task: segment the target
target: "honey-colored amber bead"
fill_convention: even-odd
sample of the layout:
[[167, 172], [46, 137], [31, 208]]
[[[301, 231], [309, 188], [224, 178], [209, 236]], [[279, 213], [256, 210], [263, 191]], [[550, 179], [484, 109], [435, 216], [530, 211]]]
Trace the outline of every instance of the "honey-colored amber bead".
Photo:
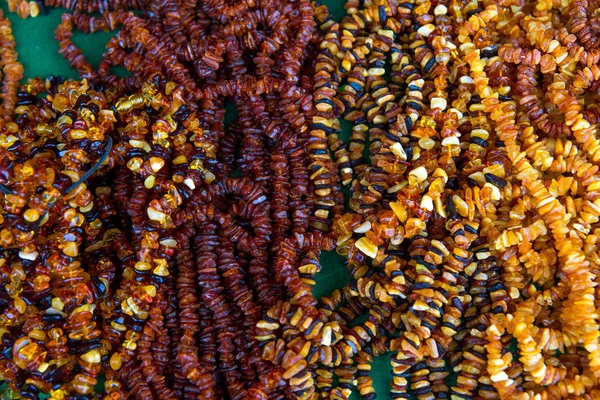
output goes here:
[[14, 298], [14, 305], [18, 313], [19, 312], [21, 314], [25, 314], [27, 308], [27, 304], [26, 303], [21, 297], [18, 296]]
[[101, 354], [99, 350], [95, 349], [81, 355], [81, 359], [86, 362], [94, 364], [97, 364], [101, 362]]
[[55, 400], [64, 400], [66, 395], [66, 393], [64, 389], [57, 389], [55, 390], [51, 390], [50, 393], [50, 399]]
[[84, 374], [77, 374], [74, 378], [72, 382], [73, 387], [78, 393], [85, 394], [89, 394], [93, 392], [94, 388], [97, 383], [96, 379]]
[[37, 369], [38, 365], [46, 359], [46, 353], [41, 346], [34, 342], [28, 337], [24, 336], [15, 341], [12, 351], [13, 355], [13, 361], [20, 369]]
[[145, 293], [152, 297], [155, 297], [157, 293], [157, 289], [156, 286], [152, 285], [146, 285], [148, 286], [144, 286], [143, 289]]
[[365, 237], [363, 237], [356, 241], [355, 246], [362, 252], [368, 256], [372, 258], [375, 258], [377, 254], [378, 248], [369, 238]]
[[41, 275], [36, 276], [33, 281], [33, 288], [35, 292], [41, 292], [47, 290], [50, 286], [51, 278], [47, 275], [43, 274], [39, 274]]
[[65, 242], [67, 243], [63, 245], [63, 250], [62, 250], [64, 254], [70, 257], [77, 257], [79, 253], [79, 249], [77, 243], [73, 242]]
[[151, 175], [149, 175], [144, 181], [144, 187], [147, 189], [151, 189], [154, 187], [155, 181], [155, 176]]
[[17, 133], [19, 128], [18, 129], [18, 125], [14, 122], [8, 122], [6, 126], [9, 132], [13, 133]]
[[151, 269], [152, 267], [152, 265], [150, 263], [141, 261], [138, 261], [134, 266], [135, 269], [139, 271], [146, 271]]
[[138, 172], [140, 169], [143, 163], [143, 161], [141, 158], [137, 157], [133, 157], [127, 162], [127, 166], [130, 170], [134, 172]]
[[389, 203], [390, 207], [401, 223], [402, 222], [406, 222], [407, 218], [408, 218], [408, 214], [406, 209], [401, 202], [391, 202]]
[[122, 386], [121, 383], [115, 380], [106, 380], [104, 384], [104, 386], [105, 390], [109, 393], [120, 390]]
[[24, 215], [24, 219], [28, 222], [35, 222], [40, 218], [40, 214], [37, 210], [33, 209], [29, 209], [25, 211]]

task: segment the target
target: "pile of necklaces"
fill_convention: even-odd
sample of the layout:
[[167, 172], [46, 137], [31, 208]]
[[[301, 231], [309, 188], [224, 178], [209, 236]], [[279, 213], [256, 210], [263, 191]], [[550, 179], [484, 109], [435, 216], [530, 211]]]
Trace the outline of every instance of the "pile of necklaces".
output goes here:
[[[349, 0], [338, 22], [325, 6], [306, 0], [8, 1], [8, 8], [23, 18], [41, 16], [49, 6], [67, 8], [55, 33], [61, 53], [80, 76], [77, 81], [51, 76], [24, 80], [8, 18], [0, 14], [0, 376], [5, 397], [30, 399], [340, 399], [600, 399], [600, 250], [600, 13], [598, 0], [553, 1], [469, 0]], [[118, 31], [109, 41], [98, 67], [93, 67], [72, 40], [75, 32]], [[314, 296], [322, 271], [342, 278], [338, 289], [325, 296]], [[372, 368], [374, 358], [391, 354], [388, 378]], [[335, 252], [345, 260], [344, 267], [320, 262], [323, 252]], [[373, 387], [381, 379], [392, 382], [384, 392]], [[118, 65], [129, 72], [125, 77], [112, 74]]]

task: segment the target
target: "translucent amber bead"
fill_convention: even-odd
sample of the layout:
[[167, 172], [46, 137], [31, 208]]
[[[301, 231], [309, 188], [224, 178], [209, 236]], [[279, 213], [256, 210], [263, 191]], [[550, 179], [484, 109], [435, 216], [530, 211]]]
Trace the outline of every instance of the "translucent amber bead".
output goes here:
[[134, 279], [136, 275], [136, 274], [132, 268], [128, 267], [123, 270], [123, 278], [126, 279]]
[[425, 132], [425, 130], [434, 130], [434, 131], [433, 135], [429, 136], [421, 136], [417, 134], [413, 133], [412, 134], [417, 137], [421, 138], [422, 137], [430, 137], [435, 135], [435, 129], [437, 124], [436, 123], [434, 119], [429, 116], [425, 115], [424, 114], [419, 121], [418, 126], [416, 130], [422, 129], [421, 130], [421, 132]]
[[26, 302], [18, 296], [14, 298], [14, 305], [16, 309], [20, 314], [24, 314], [26, 312], [27, 306]]
[[86, 213], [90, 212], [93, 208], [94, 204], [93, 201], [89, 201], [86, 205], [82, 206], [79, 207], [79, 211], [82, 213]]
[[[88, 128], [87, 135], [88, 139], [92, 141], [101, 141], [105, 139], [104, 131], [98, 127], [96, 126], [91, 126]], [[88, 117], [90, 121], [94, 121], [94, 116], [93, 114]], [[88, 110], [87, 108], [83, 110]]]
[[408, 217], [408, 213], [406, 209], [402, 203], [400, 202], [390, 202], [389, 204], [391, 209], [400, 221], [401, 222], [406, 222], [406, 221]]
[[202, 160], [196, 159], [190, 163], [190, 168], [195, 170], [199, 170], [203, 169], [203, 164]]
[[[186, 164], [188, 161], [186, 157], [182, 155], [180, 155], [176, 157], [172, 160], [173, 165], [179, 165]], [[192, 168], [195, 169], [199, 169], [197, 168]]]
[[157, 293], [157, 288], [154, 286], [152, 285], [148, 285], [143, 287], [144, 292], [148, 295], [152, 297], [155, 297]]
[[13, 135], [11, 135], [7, 136], [3, 134], [1, 135], [0, 136], [0, 146], [7, 148], [13, 145], [18, 139]]
[[167, 266], [165, 265], [158, 265], [154, 268], [153, 273], [154, 275], [165, 277], [165, 276], [169, 276], [169, 271]]
[[34, 278], [33, 282], [34, 284], [34, 288], [33, 288], [35, 292], [41, 292], [49, 288], [50, 286], [50, 282], [51, 280], [49, 276], [44, 274], [45, 275], [38, 275]]
[[374, 232], [374, 230], [373, 230], [366, 232], [365, 236], [371, 241], [373, 245], [378, 246], [380, 246], [384, 244], [384, 240], [379, 235]]
[[35, 232], [31, 231], [27, 231], [27, 232], [17, 230], [15, 233], [15, 239], [16, 239], [18, 243], [24, 244], [25, 242], [29, 242], [33, 237]]
[[168, 193], [164, 195], [164, 203], [166, 207], [173, 210], [177, 208], [180, 203], [179, 201], [178, 203], [177, 197], [176, 197], [169, 193]]
[[10, 274], [11, 282], [13, 283], [25, 280], [27, 275], [26, 274], [22, 264], [20, 263], [15, 263], [11, 265], [11, 269]]
[[69, 131], [69, 135], [68, 136], [70, 140], [79, 140], [86, 139], [87, 137], [87, 131], [80, 129], [73, 129]]
[[427, 170], [423, 167], [421, 166], [410, 171], [408, 181], [409, 179], [409, 184], [413, 186], [426, 180], [428, 176]]
[[26, 162], [19, 168], [15, 168], [15, 172], [18, 174], [22, 175], [24, 177], [31, 177], [34, 175], [35, 171], [34, 167], [31, 162]]
[[43, 330], [39, 329], [34, 329], [28, 333], [28, 336], [33, 339], [39, 341], [44, 341], [46, 338], [46, 334]]
[[19, 128], [18, 129], [18, 125], [14, 122], [8, 122], [6, 126], [9, 132], [13, 133], [17, 133]]
[[90, 222], [90, 228], [96, 230], [101, 229], [103, 225], [101, 220], [100, 219], [96, 219]]
[[150, 232], [144, 232], [141, 244], [142, 244], [142, 247], [152, 249], [158, 249], [159, 245], [158, 244], [159, 235], [156, 231], [152, 231]]
[[10, 248], [11, 246], [14, 242], [14, 237], [10, 231], [5, 229], [3, 229], [0, 233], [0, 245], [5, 248]]
[[410, 218], [406, 221], [405, 228], [405, 237], [407, 238], [411, 238], [415, 236], [421, 232], [422, 231], [426, 229], [426, 225], [425, 222], [417, 218]]
[[336, 221], [333, 227], [334, 233], [339, 236], [351, 233], [361, 224], [361, 217], [356, 214], [351, 214], [347, 213], [340, 218]]
[[146, 262], [138, 261], [134, 266], [135, 269], [139, 271], [147, 271], [151, 269], [152, 267], [150, 263]]
[[31, 223], [36, 221], [40, 218], [40, 214], [37, 210], [33, 209], [29, 209], [25, 211], [23, 216], [26, 221]]
[[63, 302], [60, 298], [56, 297], [52, 299], [51, 302], [52, 307], [60, 311], [62, 311], [64, 307], [64, 303]]
[[345, 242], [341, 244], [336, 247], [336, 253], [341, 256], [345, 257], [348, 255], [349, 247], [352, 244], [348, 241], [345, 241]]
[[150, 164], [151, 168], [154, 172], [158, 172], [165, 164], [165, 162], [162, 158], [158, 157], [151, 157], [150, 160]]
[[104, 240], [102, 241], [108, 242], [112, 241], [117, 234], [121, 234], [121, 232], [118, 228], [114, 228], [112, 229], [108, 229], [104, 234], [102, 239]]
[[53, 400], [64, 400], [65, 398], [66, 393], [64, 389], [57, 389], [55, 390], [51, 390], [50, 393], [50, 399]]
[[180, 146], [184, 145], [187, 141], [187, 139], [185, 135], [178, 135], [173, 137], [173, 144], [176, 146]]
[[378, 218], [380, 223], [395, 228], [399, 225], [398, 219], [394, 212], [394, 211], [387, 210], [382, 212], [381, 213]]
[[152, 207], [148, 207], [147, 209], [147, 213], [148, 217], [150, 220], [155, 221], [161, 224], [161, 225], [166, 224], [171, 220], [170, 216]]
[[73, 217], [70, 221], [70, 226], [73, 227], [78, 227], [82, 226], [85, 221], [85, 217], [80, 213], [76, 212], [73, 216]]
[[111, 327], [116, 330], [120, 332], [126, 332], [127, 328], [124, 325], [114, 322], [115, 321], [111, 322]]
[[22, 197], [13, 194], [9, 194], [5, 196], [7, 202], [14, 207], [21, 208], [25, 206], [26, 202], [26, 200]]
[[121, 385], [118, 381], [112, 380], [106, 380], [104, 384], [105, 390], [110, 393], [116, 391], [121, 390]]
[[143, 162], [142, 158], [138, 157], [134, 157], [127, 162], [127, 168], [134, 172], [139, 172], [140, 169], [143, 163]]
[[383, 224], [377, 224], [374, 229], [375, 234], [385, 239], [388, 239], [393, 237], [395, 232], [395, 227], [391, 225]]
[[204, 181], [208, 184], [212, 183], [216, 178], [216, 177], [212, 172], [207, 169], [203, 169]]
[[115, 371], [119, 370], [122, 366], [122, 361], [121, 357], [118, 352], [114, 352], [116, 353], [113, 353], [109, 361], [109, 362], [111, 369], [115, 370]]
[[211, 154], [210, 158], [214, 158], [216, 155], [217, 147], [212, 143], [210, 143], [206, 141], [199, 142], [197, 141], [194, 146], [204, 149], [207, 154]]
[[153, 188], [155, 183], [156, 178], [152, 175], [149, 175], [144, 181], [144, 187], [149, 190]]
[[25, 336], [18, 339], [13, 346], [13, 361], [20, 369], [37, 369], [38, 365], [46, 359], [46, 353], [41, 346], [34, 342], [32, 342], [30, 338]]
[[119, 99], [115, 105], [115, 107], [119, 113], [125, 113], [137, 108], [143, 107], [146, 101], [142, 94], [137, 93], [126, 98]]
[[123, 343], [123, 347], [131, 351], [135, 351], [135, 350], [137, 347], [137, 345], [135, 341], [131, 340], [125, 340]]
[[94, 349], [90, 351], [81, 355], [81, 359], [85, 361], [86, 362], [93, 364], [97, 364], [101, 362], [101, 357], [102, 357], [100, 352], [98, 349]]
[[371, 258], [375, 258], [377, 256], [378, 248], [369, 238], [365, 237], [363, 237], [356, 241], [355, 246], [362, 252], [366, 255]]
[[63, 247], [62, 252], [66, 255], [70, 257], [77, 257], [79, 253], [79, 251], [77, 243], [73, 242], [67, 242]]
[[93, 392], [94, 388], [97, 383], [96, 379], [84, 374], [77, 374], [72, 381], [73, 389], [79, 393], [84, 394], [89, 394]]
[[177, 206], [181, 205], [183, 200], [179, 192], [175, 186], [171, 185], [168, 190], [168, 196], [172, 197], [172, 201], [174, 202], [175, 206]]
[[406, 165], [395, 162], [393, 163], [387, 162], [383, 160], [379, 160], [376, 165], [381, 168], [390, 174], [401, 174], [407, 169]]

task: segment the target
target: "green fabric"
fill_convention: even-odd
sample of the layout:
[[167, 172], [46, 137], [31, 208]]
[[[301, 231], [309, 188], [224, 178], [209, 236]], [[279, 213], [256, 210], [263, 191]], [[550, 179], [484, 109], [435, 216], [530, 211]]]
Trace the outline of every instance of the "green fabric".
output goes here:
[[[61, 15], [66, 10], [58, 9], [48, 9], [47, 14], [34, 18], [23, 20], [8, 11], [6, 1], [1, 1], [1, 7], [12, 23], [13, 33], [17, 42], [17, 50], [25, 71], [25, 78], [30, 78], [38, 76], [45, 77], [51, 75], [77, 78], [76, 72], [72, 70], [67, 62], [58, 52], [58, 43], [54, 38], [54, 32], [61, 20]], [[344, 259], [333, 252], [324, 253], [321, 259], [323, 270], [318, 274], [315, 292], [316, 297], [330, 294], [334, 289], [343, 287], [350, 281], [350, 275], [344, 266]], [[76, 31], [72, 39], [77, 47], [84, 50], [84, 54], [89, 62], [95, 67], [99, 64], [107, 42], [111, 36], [111, 33], [100, 32], [88, 35], [84, 35]], [[391, 378], [390, 354], [374, 359], [372, 372], [375, 389], [379, 399], [389, 399], [390, 382]], [[335, 19], [339, 21], [344, 14], [344, 1], [338, 0], [322, 0], [321, 3], [328, 5]], [[343, 124], [342, 138], [347, 138], [349, 134], [348, 124]], [[359, 400], [359, 395], [355, 392], [351, 398]]]

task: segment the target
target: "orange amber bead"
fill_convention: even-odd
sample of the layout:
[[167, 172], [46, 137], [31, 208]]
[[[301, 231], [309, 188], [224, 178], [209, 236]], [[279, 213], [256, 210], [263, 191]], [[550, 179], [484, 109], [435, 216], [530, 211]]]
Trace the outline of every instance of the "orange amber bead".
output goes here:
[[44, 362], [47, 353], [44, 350], [42, 346], [34, 342], [28, 337], [24, 336], [16, 340], [13, 346], [13, 362], [21, 369], [32, 371], [36, 370], [40, 363]]

